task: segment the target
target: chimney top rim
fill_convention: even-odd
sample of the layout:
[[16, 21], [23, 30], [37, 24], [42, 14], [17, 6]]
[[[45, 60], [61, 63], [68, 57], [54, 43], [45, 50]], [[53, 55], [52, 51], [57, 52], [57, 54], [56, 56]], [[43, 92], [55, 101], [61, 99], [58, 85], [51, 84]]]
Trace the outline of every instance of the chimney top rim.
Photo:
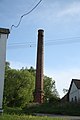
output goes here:
[[43, 29], [39, 29], [38, 32], [44, 32], [44, 30]]

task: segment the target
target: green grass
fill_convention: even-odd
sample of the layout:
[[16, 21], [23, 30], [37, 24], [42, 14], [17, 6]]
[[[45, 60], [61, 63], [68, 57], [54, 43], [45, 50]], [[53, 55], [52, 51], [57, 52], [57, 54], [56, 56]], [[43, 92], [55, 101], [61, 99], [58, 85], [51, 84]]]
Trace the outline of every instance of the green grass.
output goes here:
[[60, 103], [58, 104], [41, 104], [43, 105], [35, 104], [28, 104], [24, 109], [20, 108], [10, 108], [8, 107], [4, 108], [4, 112], [5, 114], [14, 115], [14, 114], [17, 115], [25, 115], [23, 114], [28, 115], [35, 115], [35, 113], [39, 113], [50, 114], [54, 114], [65, 115], [80, 116], [80, 104], [76, 104], [72, 103], [73, 104], [69, 103], [65, 103], [65, 104]]
[[69, 103], [65, 103], [65, 104], [60, 103], [58, 104], [54, 105], [56, 104], [46, 104], [38, 105], [34, 105], [30, 106], [32, 105], [29, 106], [29, 105], [25, 107], [24, 111], [25, 111], [26, 114], [30, 114], [33, 113], [31, 114], [36, 113], [43, 113], [54, 114], [67, 115], [80, 115], [80, 104], [76, 104], [72, 103], [73, 104]]
[[46, 103], [48, 104], [41, 104], [43, 105], [35, 104], [28, 104], [24, 109], [20, 108], [15, 108], [5, 107], [4, 110], [3, 115], [0, 115], [0, 120], [65, 120], [67, 119], [55, 118], [54, 118], [46, 116], [41, 116], [43, 117], [37, 116], [33, 116], [35, 112], [36, 113], [53, 114], [68, 115], [80, 115], [80, 104], [69, 103], [61, 104], [63, 103], [55, 104], [50, 104]]
[[46, 117], [48, 116], [42, 117], [33, 116], [29, 115], [31, 116], [22, 115], [18, 116], [20, 115], [1, 115], [0, 118], [0, 120], [64, 120], [62, 119], [56, 118]]

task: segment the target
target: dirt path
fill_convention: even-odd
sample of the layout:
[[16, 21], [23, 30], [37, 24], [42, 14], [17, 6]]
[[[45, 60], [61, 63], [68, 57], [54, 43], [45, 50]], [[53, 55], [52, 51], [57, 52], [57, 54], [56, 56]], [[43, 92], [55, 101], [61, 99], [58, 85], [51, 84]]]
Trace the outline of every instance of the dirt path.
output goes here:
[[60, 115], [48, 114], [35, 113], [34, 115], [37, 116], [46, 116], [56, 118], [63, 118], [65, 120], [80, 120], [80, 116], [70, 116]]

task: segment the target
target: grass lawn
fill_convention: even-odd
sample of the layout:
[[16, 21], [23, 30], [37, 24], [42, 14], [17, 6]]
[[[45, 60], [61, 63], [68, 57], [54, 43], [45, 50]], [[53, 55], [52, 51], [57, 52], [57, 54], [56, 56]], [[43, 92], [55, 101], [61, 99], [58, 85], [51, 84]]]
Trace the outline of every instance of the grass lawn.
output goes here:
[[80, 104], [72, 104], [70, 103], [62, 104], [63, 103], [55, 105], [53, 104], [46, 104], [38, 105], [32, 104], [28, 105], [24, 108], [23, 109], [21, 108], [15, 108], [5, 107], [3, 111], [4, 111], [3, 115], [0, 116], [0, 120], [66, 120], [66, 118], [56, 118], [56, 117], [54, 118], [46, 116], [41, 116], [43, 117], [37, 116], [33, 116], [35, 112], [36, 113], [42, 113], [46, 114], [44, 113], [50, 114], [54, 114], [58, 115], [56, 114], [63, 115], [70, 115], [74, 116], [75, 115], [80, 116]]
[[64, 120], [62, 119], [56, 118], [52, 118], [45, 116], [47, 117], [43, 117], [33, 116], [29, 115], [31, 116], [23, 115], [18, 116], [20, 115], [9, 115], [5, 114], [0, 116], [0, 120]]

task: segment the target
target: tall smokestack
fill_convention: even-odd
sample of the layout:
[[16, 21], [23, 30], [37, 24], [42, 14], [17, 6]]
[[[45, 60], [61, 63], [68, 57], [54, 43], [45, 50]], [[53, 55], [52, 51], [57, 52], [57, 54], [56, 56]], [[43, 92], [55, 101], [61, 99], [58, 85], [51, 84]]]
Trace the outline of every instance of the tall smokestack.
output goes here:
[[44, 34], [44, 30], [40, 29], [39, 31], [38, 29], [38, 38], [37, 51], [37, 57], [36, 70], [36, 77], [35, 90], [35, 98], [34, 96], [35, 102], [39, 103], [43, 103], [43, 94], [44, 96], [43, 91], [43, 67], [44, 55], [43, 50], [44, 52], [44, 48], [43, 44], [44, 40], [43, 41]]

